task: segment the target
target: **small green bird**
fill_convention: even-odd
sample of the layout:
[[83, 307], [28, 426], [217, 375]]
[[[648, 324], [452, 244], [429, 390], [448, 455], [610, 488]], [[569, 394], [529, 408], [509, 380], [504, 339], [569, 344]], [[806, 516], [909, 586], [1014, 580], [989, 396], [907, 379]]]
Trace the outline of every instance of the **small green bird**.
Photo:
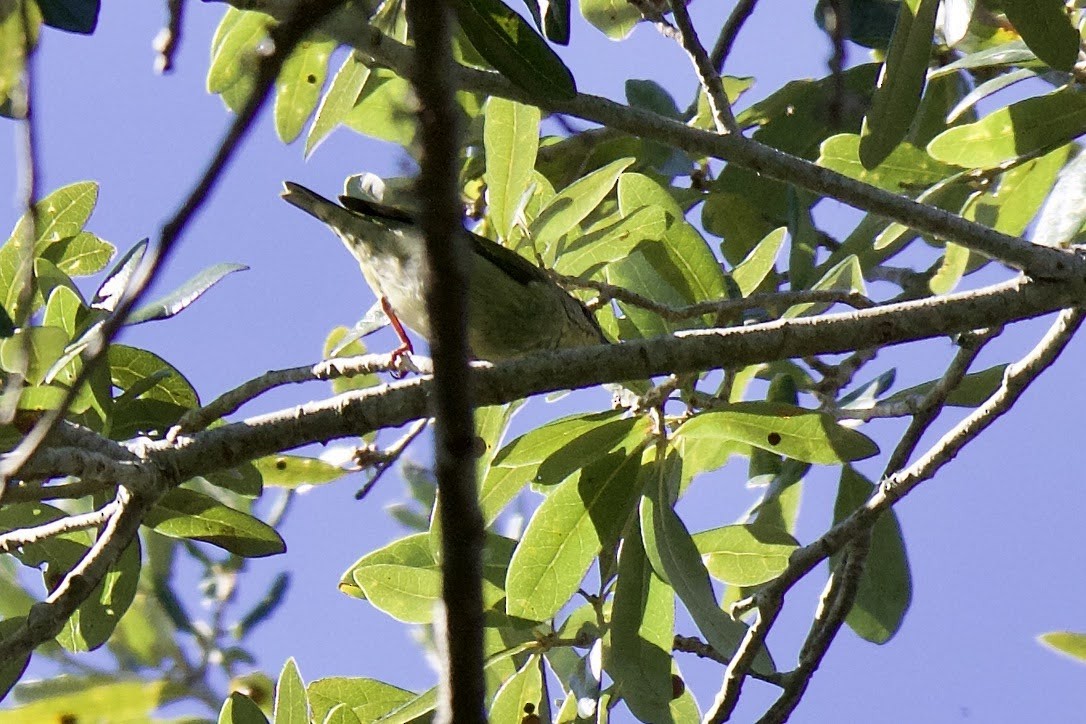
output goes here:
[[[468, 231], [473, 261], [469, 307], [469, 345], [476, 358], [499, 361], [538, 351], [606, 343], [600, 327], [586, 307], [549, 278], [546, 273], [515, 252]], [[402, 342], [394, 356], [413, 351], [400, 321], [428, 340], [431, 335], [425, 300], [426, 279], [423, 236], [412, 215], [407, 211], [370, 200], [340, 195], [341, 206], [298, 184], [286, 181], [282, 198], [328, 225], [357, 259], [363, 275], [377, 297]]]

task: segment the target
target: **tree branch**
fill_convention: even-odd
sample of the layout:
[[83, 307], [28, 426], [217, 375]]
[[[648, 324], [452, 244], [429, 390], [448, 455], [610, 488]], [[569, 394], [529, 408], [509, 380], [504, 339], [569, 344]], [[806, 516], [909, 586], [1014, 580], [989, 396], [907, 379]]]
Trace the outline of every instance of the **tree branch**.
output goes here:
[[690, 58], [702, 87], [706, 93], [712, 117], [718, 133], [739, 133], [739, 128], [731, 109], [730, 103], [718, 72], [710, 60], [694, 28], [686, 7], [685, 0], [670, 0], [671, 9], [679, 32], [679, 42]]

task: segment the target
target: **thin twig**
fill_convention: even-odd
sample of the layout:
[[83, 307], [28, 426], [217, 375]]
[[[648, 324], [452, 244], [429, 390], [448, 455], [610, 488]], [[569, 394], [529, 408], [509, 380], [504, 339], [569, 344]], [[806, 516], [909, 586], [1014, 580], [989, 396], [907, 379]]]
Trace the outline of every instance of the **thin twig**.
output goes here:
[[45, 414], [23, 438], [16, 448], [3, 456], [0, 466], [0, 500], [9, 480], [15, 477], [67, 411], [106, 353], [110, 344], [124, 325], [130, 312], [143, 297], [158, 272], [169, 258], [192, 218], [206, 202], [240, 143], [252, 126], [259, 111], [263, 106], [287, 57], [311, 29], [342, 4], [345, 0], [312, 0], [307, 3], [299, 4], [289, 19], [274, 30], [275, 52], [260, 63], [254, 88], [245, 105], [232, 124], [197, 184], [174, 215], [160, 230], [159, 242], [137, 270], [111, 316], [102, 325], [97, 336], [91, 340], [82, 358], [83, 365], [59, 405]]
[[753, 621], [748, 628], [735, 654], [728, 663], [721, 688], [705, 721], [717, 724], [728, 720], [739, 700], [744, 679], [749, 675], [756, 657], [763, 648], [767, 634], [771, 629], [782, 607], [782, 599], [761, 602]]
[[167, 24], [159, 33], [153, 41], [153, 47], [157, 54], [155, 60], [155, 72], [161, 74], [171, 72], [174, 68], [175, 56], [179, 48], [183, 30], [184, 0], [167, 0], [167, 7], [168, 17]]
[[[719, 652], [713, 647], [697, 637], [689, 637], [676, 634], [673, 641], [672, 650], [677, 652], [688, 653], [725, 665], [729, 664], [729, 658]], [[783, 685], [783, 676], [778, 673], [768, 674], [752, 671], [747, 675], [761, 681], [779, 686]]]
[[[223, 394], [205, 406], [186, 412], [169, 432], [166, 439], [175, 439], [178, 434], [200, 430], [215, 421], [235, 412], [247, 403], [264, 393], [279, 386], [362, 375], [390, 369], [391, 365], [390, 355], [385, 354], [372, 354], [350, 357], [328, 359], [315, 364], [267, 372]], [[429, 360], [419, 357], [412, 357], [416, 370], [423, 374], [429, 374], [431, 367]]]
[[781, 312], [800, 304], [845, 304], [856, 309], [866, 309], [878, 306], [875, 302], [860, 293], [841, 290], [805, 290], [758, 294], [739, 299], [711, 300], [681, 307], [675, 307], [654, 301], [634, 291], [604, 282], [559, 274], [551, 272], [551, 276], [563, 286], [595, 290], [599, 295], [592, 305], [598, 307], [612, 300], [623, 302], [652, 312], [669, 321], [681, 321], [704, 315], [714, 314], [726, 319], [747, 310], [764, 309]]
[[723, 73], [723, 67], [742, 28], [753, 12], [758, 0], [737, 0], [737, 1], [724, 25], [709, 56], [711, 67], [719, 74]]
[[673, 15], [679, 31], [679, 41], [689, 56], [708, 99], [710, 110], [718, 133], [738, 133], [740, 129], [733, 114], [718, 71], [714, 67], [701, 42], [694, 28], [684, 0], [670, 0]]
[[664, 37], [678, 41], [679, 39], [679, 31], [667, 20], [662, 11], [653, 0], [627, 0], [630, 4], [636, 7], [646, 21], [651, 22], [658, 32]]
[[355, 496], [356, 500], [361, 500], [366, 497], [386, 471], [398, 460], [409, 445], [420, 435], [430, 422], [430, 418], [424, 418], [419, 420], [402, 436], [392, 445], [382, 451], [369, 453], [366, 462], [373, 465], [375, 469], [373, 475], [358, 491]]
[[65, 533], [98, 527], [104, 523], [116, 512], [118, 506], [115, 500], [97, 510], [82, 514], [66, 516], [54, 521], [34, 527], [18, 529], [0, 535], [0, 552], [9, 553], [21, 547], [39, 542]]

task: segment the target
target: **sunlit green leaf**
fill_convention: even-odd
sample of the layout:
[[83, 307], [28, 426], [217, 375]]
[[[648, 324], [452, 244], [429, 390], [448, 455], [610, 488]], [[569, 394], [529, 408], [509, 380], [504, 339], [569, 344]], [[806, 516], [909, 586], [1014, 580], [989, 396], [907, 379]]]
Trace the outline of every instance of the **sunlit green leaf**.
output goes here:
[[281, 672], [277, 683], [273, 719], [278, 724], [310, 724], [309, 709], [309, 703], [305, 686], [294, 658], [290, 656], [285, 663]]
[[175, 488], [162, 497], [144, 519], [144, 523], [157, 532], [170, 537], [203, 541], [244, 557], [261, 557], [281, 553], [287, 550], [284, 541], [274, 529], [256, 518], [229, 507], [206, 495], [184, 488]]
[[39, 700], [23, 706], [0, 710], [0, 724], [26, 724], [30, 722], [95, 721], [145, 721], [154, 710], [164, 701], [168, 681], [143, 681], [135, 680], [103, 683], [88, 687], [76, 692]]
[[409, 701], [415, 696], [412, 692], [375, 679], [365, 678], [331, 677], [315, 680], [309, 684], [307, 690], [314, 720], [322, 721], [335, 706], [342, 704], [349, 706], [357, 718], [363, 723], [377, 720], [380, 716]]
[[798, 541], [780, 528], [756, 523], [749, 523], [720, 527], [694, 534], [693, 539], [704, 560], [708, 572], [715, 578], [729, 584], [740, 586], [754, 586], [774, 579], [787, 567], [789, 556], [799, 545]]
[[291, 455], [274, 455], [250, 461], [261, 476], [265, 486], [295, 488], [304, 485], [316, 485], [328, 483], [347, 475], [349, 471], [318, 459]]
[[537, 107], [524, 105], [498, 97], [490, 97], [486, 106], [483, 141], [486, 157], [486, 171], [484, 177], [487, 187], [488, 216], [500, 239], [509, 239], [523, 198], [532, 179], [539, 142], [540, 111]]
[[1067, 655], [1079, 661], [1086, 661], [1086, 634], [1067, 631], [1058, 631], [1043, 634], [1038, 637], [1039, 641], [1054, 650]]
[[290, 143], [300, 135], [306, 121], [316, 107], [327, 73], [329, 57], [337, 44], [335, 40], [317, 34], [300, 43], [285, 61], [277, 79], [274, 107], [274, 117], [277, 134], [284, 143]]
[[119, 344], [112, 344], [109, 349], [109, 363], [113, 384], [121, 390], [128, 390], [152, 378], [153, 384], [145, 388], [140, 397], [162, 401], [189, 408], [198, 407], [200, 403], [195, 390], [186, 378], [170, 364], [160, 357], [146, 350]]
[[267, 724], [267, 718], [258, 706], [247, 696], [239, 692], [232, 692], [224, 702], [219, 714], [218, 724]]
[[585, 19], [612, 40], [620, 40], [626, 37], [643, 17], [636, 7], [623, 0], [580, 0], [580, 6], [581, 12]]
[[370, 74], [370, 70], [355, 53], [351, 53], [346, 58], [334, 77], [328, 90], [320, 101], [314, 120], [306, 139], [305, 153], [306, 157], [338, 126], [342, 123], [355, 104]]

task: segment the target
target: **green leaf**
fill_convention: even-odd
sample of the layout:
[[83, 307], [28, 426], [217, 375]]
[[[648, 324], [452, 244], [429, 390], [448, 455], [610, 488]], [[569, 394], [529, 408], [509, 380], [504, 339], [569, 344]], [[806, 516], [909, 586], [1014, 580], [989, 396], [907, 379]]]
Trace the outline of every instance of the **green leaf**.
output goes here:
[[0, 368], [8, 372], [15, 372], [25, 369], [25, 377], [29, 384], [38, 385], [44, 381], [46, 373], [63, 352], [68, 340], [66, 331], [58, 327], [40, 326], [21, 329], [10, 337], [0, 342]]
[[[6, 697], [9, 692], [25, 671], [31, 657], [31, 651], [23, 655], [13, 657], [9, 660], [0, 663], [0, 698]], [[0, 620], [0, 634], [5, 640], [27, 623], [24, 615]], [[10, 724], [19, 724], [18, 716], [9, 716], [8, 712], [13, 710], [0, 710], [0, 722], [4, 722], [5, 716]]]
[[781, 403], [761, 402], [740, 402], [732, 405], [728, 410], [705, 412], [684, 423], [686, 434], [714, 435], [722, 442], [738, 441], [794, 459], [810, 463], [833, 465], [869, 457], [878, 453], [877, 444], [855, 430], [841, 426], [829, 415]]
[[29, 704], [0, 711], [0, 724], [25, 724], [29, 722], [98, 721], [145, 721], [156, 708], [166, 700], [167, 681], [130, 681], [112, 681], [89, 686], [74, 692], [42, 699]]
[[666, 722], [671, 720], [669, 706], [673, 696], [671, 673], [672, 668], [671, 649], [674, 636], [674, 591], [654, 574], [645, 553], [639, 528], [635, 522], [624, 538], [619, 555], [617, 580], [611, 613], [610, 647], [605, 647], [606, 660], [604, 666], [619, 688], [623, 699], [640, 721]]
[[300, 135], [306, 121], [316, 108], [327, 74], [329, 57], [337, 44], [333, 39], [317, 34], [299, 44], [285, 61], [277, 79], [274, 107], [274, 117], [277, 134], [284, 143], [290, 143]]
[[[857, 256], [849, 255], [842, 259], [823, 274], [825, 275], [810, 287], [814, 290], [838, 290], [866, 294], [861, 264]], [[824, 303], [804, 303], [795, 305], [787, 310], [783, 316], [787, 318], [793, 318], [798, 316], [819, 314], [831, 305]]]
[[986, 98], [1023, 80], [1036, 77], [1037, 73], [1029, 68], [1020, 68], [996, 76], [978, 85], [961, 99], [947, 114], [946, 121], [950, 125], [956, 121], [967, 111]]
[[935, 160], [924, 151], [908, 143], [902, 143], [890, 150], [876, 166], [871, 167], [861, 163], [859, 155], [861, 143], [860, 137], [854, 134], [840, 134], [826, 139], [821, 146], [818, 164], [870, 185], [900, 194], [913, 197], [926, 188], [955, 173], [959, 170]]
[[1069, 247], [1074, 242], [1086, 218], [1086, 155], [1080, 151], [1062, 170], [1038, 218], [1031, 241], [1039, 245], [1063, 248]]
[[414, 698], [415, 693], [375, 679], [365, 678], [329, 677], [311, 682], [307, 690], [314, 720], [322, 722], [337, 705], [347, 704], [361, 723], [375, 721], [382, 715]]
[[645, 109], [662, 116], [681, 121], [681, 114], [673, 98], [664, 87], [652, 80], [629, 79], [625, 81], [625, 92], [627, 100], [631, 106]]
[[274, 455], [250, 461], [259, 473], [265, 486], [281, 487], [291, 489], [304, 485], [320, 485], [339, 479], [347, 475], [349, 471], [315, 458], [287, 455]]
[[1065, 654], [1080, 661], [1086, 661], [1086, 634], [1064, 631], [1044, 633], [1038, 637], [1039, 641], [1055, 651]]
[[[984, 403], [1001, 385], [1007, 365], [1001, 364], [975, 373], [971, 373], [965, 376], [947, 397], [946, 404], [955, 407], [976, 407]], [[897, 392], [883, 401], [885, 403], [894, 403], [927, 395], [937, 383], [938, 379]]]
[[223, 704], [219, 714], [218, 724], [267, 724], [268, 720], [257, 704], [247, 696], [239, 692], [232, 692]]
[[1080, 46], [1079, 33], [1072, 23], [1065, 3], [1061, 0], [1003, 0], [1001, 4], [1004, 12], [1026, 44], [1035, 55], [1056, 70], [1071, 72], [1078, 58]]
[[525, 22], [520, 16], [499, 0], [457, 0], [454, 5], [461, 28], [479, 54], [513, 83], [529, 93], [548, 100], [573, 100], [577, 92], [573, 75], [542, 37]]
[[309, 703], [305, 686], [294, 658], [290, 656], [285, 663], [277, 683], [273, 719], [278, 724], [310, 724], [309, 709]]
[[328, 714], [323, 721], [326, 724], [361, 724], [361, 721], [351, 708], [344, 704], [340, 704], [333, 708]]
[[347, 57], [335, 75], [329, 89], [322, 99], [317, 109], [315, 118], [307, 136], [304, 155], [308, 157], [317, 146], [337, 127], [342, 123], [355, 104], [370, 75], [370, 70], [353, 51]]
[[929, 288], [933, 294], [938, 295], [947, 294], [955, 288], [966, 272], [971, 254], [968, 248], [948, 241], [945, 246], [945, 252], [938, 268], [929, 280]]
[[[99, 186], [95, 181], [83, 181], [68, 185], [56, 190], [34, 205], [35, 229], [35, 253], [40, 254], [51, 244], [59, 240], [75, 236], [81, 232], [93, 211], [97, 202]], [[29, 231], [30, 218], [24, 214], [12, 234], [12, 238], [19, 238], [24, 231]]]
[[779, 227], [766, 235], [732, 271], [732, 278], [739, 287], [743, 297], [747, 297], [757, 289], [775, 267], [776, 260], [787, 234], [787, 227]]
[[[276, 22], [269, 16], [259, 12], [242, 11], [238, 12], [227, 12], [224, 16], [212, 47], [212, 56], [207, 79], [207, 92], [220, 95], [243, 81], [243, 85], [251, 87], [259, 59], [258, 47], [268, 36], [268, 31]], [[248, 95], [248, 89], [243, 95]]]
[[206, 542], [243, 557], [262, 557], [286, 552], [286, 545], [274, 528], [251, 516], [222, 504], [209, 496], [184, 488], [175, 488], [167, 493], [145, 517], [144, 523], [157, 532], [170, 537], [196, 540]]
[[[1048, 197], [1059, 172], [1063, 168], [1072, 149], [1072, 144], [1067, 144], [1039, 157], [1016, 166], [1002, 175], [996, 188], [990, 188], [971, 197], [961, 212], [963, 217], [986, 225], [1013, 236], [1021, 236]], [[1060, 198], [1060, 194], [1051, 194], [1053, 201]]]
[[45, 24], [68, 32], [84, 34], [92, 34], [96, 28], [100, 6], [100, 0], [37, 0]]
[[591, 276], [591, 272], [609, 263], [625, 258], [639, 245], [645, 242], [657, 242], [664, 235], [667, 224], [665, 215], [660, 209], [645, 206], [627, 215], [620, 215], [616, 221], [569, 242], [555, 261], [554, 268], [558, 273], [571, 276]]
[[65, 649], [75, 652], [91, 651], [99, 647], [109, 639], [120, 620], [134, 599], [139, 580], [141, 557], [138, 536], [125, 549], [111, 566], [104, 577], [91, 594], [67, 621], [56, 639]]
[[1073, 89], [1060, 89], [1042, 96], [1029, 98], [994, 112], [977, 122], [953, 127], [940, 134], [929, 143], [927, 149], [931, 156], [946, 163], [973, 168], [991, 168], [1020, 157], [1045, 151], [1066, 144], [1086, 131], [1086, 96]]
[[539, 654], [531, 654], [516, 673], [505, 681], [495, 695], [488, 716], [489, 720], [495, 722], [517, 722], [522, 720], [526, 712], [540, 705], [543, 695], [543, 687], [541, 662]]
[[548, 40], [560, 45], [568, 45], [570, 33], [570, 0], [524, 0], [538, 29], [545, 35]]
[[394, 541], [382, 548], [364, 555], [349, 567], [341, 577], [338, 587], [341, 592], [359, 598], [366, 599], [367, 597], [362, 588], [357, 585], [354, 576], [355, 571], [366, 566], [384, 564], [424, 569], [433, 567], [437, 564], [429, 543], [429, 537], [427, 533], [416, 533]]
[[280, 572], [275, 578], [268, 590], [258, 603], [237, 622], [232, 628], [232, 633], [236, 639], [242, 639], [256, 626], [269, 618], [281, 604], [289, 587], [290, 577], [287, 572]]
[[531, 224], [530, 235], [538, 250], [542, 251], [547, 261], [553, 261], [555, 254], [554, 244], [582, 221], [611, 192], [623, 171], [635, 162], [633, 158], [622, 158], [594, 171], [569, 185], [550, 200]]
[[[911, 600], [911, 576], [900, 526], [893, 510], [888, 510], [879, 517], [872, 528], [869, 553], [853, 607], [846, 618], [846, 623], [863, 639], [880, 644], [889, 641], [899, 629]], [[850, 466], [844, 466], [834, 507], [834, 524], [840, 522], [861, 505], [875, 492], [875, 486]], [[836, 566], [840, 563], [839, 554], [832, 559], [831, 565]]]
[[143, 239], [127, 251], [111, 270], [96, 291], [91, 301], [91, 306], [111, 313], [116, 307], [129, 282], [142, 261], [148, 246], [148, 239]]
[[510, 562], [506, 585], [507, 598], [506, 609], [509, 615], [541, 622], [555, 614], [572, 596], [600, 550], [614, 544], [635, 506], [639, 491], [638, 478], [647, 431], [643, 419], [613, 450], [597, 452], [590, 460], [582, 460], [580, 469], [550, 492], [532, 516]]
[[612, 40], [620, 40], [625, 38], [642, 18], [640, 11], [634, 6], [624, 0], [580, 0], [581, 13], [586, 20]]
[[479, 498], [485, 521], [489, 525], [522, 488], [530, 482], [540, 485], [557, 485], [571, 475], [589, 459], [600, 451], [612, 451], [625, 440], [637, 422], [632, 418], [623, 418], [619, 412], [579, 414], [558, 420], [526, 433], [509, 443], [496, 454], [487, 475], [481, 479]]
[[785, 531], [775, 526], [756, 523], [749, 523], [720, 527], [694, 534], [693, 539], [711, 576], [729, 584], [739, 586], [755, 586], [772, 580], [785, 570], [790, 554], [799, 547], [799, 542]]
[[484, 177], [487, 187], [488, 216], [500, 239], [509, 239], [525, 194], [532, 179], [539, 142], [540, 111], [537, 107], [524, 105], [498, 97], [491, 97], [486, 104], [483, 139], [486, 158], [486, 169]]
[[204, 270], [167, 295], [143, 306], [133, 312], [125, 324], [133, 325], [172, 317], [188, 307], [209, 289], [230, 273], [249, 269], [245, 265], [230, 263], [221, 263]]
[[910, 128], [922, 94], [930, 58], [939, 0], [904, 0], [900, 3], [898, 16], [878, 84], [860, 134], [859, 156], [864, 166], [870, 169], [879, 165], [904, 139]]
[[112, 382], [118, 389], [129, 391], [138, 385], [144, 390], [137, 397], [144, 399], [161, 401], [187, 408], [197, 408], [200, 404], [196, 391], [182, 374], [162, 358], [146, 350], [119, 344], [114, 344], [109, 347], [108, 356]]
[[371, 71], [354, 106], [342, 121], [347, 126], [363, 134], [405, 146], [411, 145], [416, 129], [414, 112], [409, 102], [413, 92], [409, 81], [385, 69], [378, 68]]
[[71, 276], [85, 276], [99, 272], [108, 264], [116, 251], [115, 247], [92, 233], [84, 231], [73, 236], [63, 239], [51, 245], [43, 252], [42, 256], [55, 264], [63, 272]]
[[[692, 538], [681, 520], [671, 507], [671, 495], [681, 475], [681, 461], [672, 453], [663, 462], [652, 458], [646, 461], [644, 474], [648, 479], [640, 506], [640, 522], [645, 550], [654, 572], [673, 588], [707, 642], [725, 656], [731, 656], [746, 633], [746, 626], [728, 616], [718, 605], [708, 574]], [[775, 668], [767, 650], [763, 649], [755, 656], [754, 669], [761, 672], [773, 672]]]

